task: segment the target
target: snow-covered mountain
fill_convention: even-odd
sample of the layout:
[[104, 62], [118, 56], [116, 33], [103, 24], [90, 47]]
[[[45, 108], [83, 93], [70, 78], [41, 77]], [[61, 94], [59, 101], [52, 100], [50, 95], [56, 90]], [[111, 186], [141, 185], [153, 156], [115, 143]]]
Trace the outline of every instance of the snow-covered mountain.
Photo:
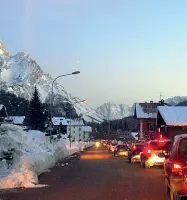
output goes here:
[[121, 104], [117, 105], [110, 102], [106, 103], [105, 103], [96, 109], [97, 113], [98, 113], [104, 116], [105, 119], [120, 119], [131, 115], [131, 109], [132, 109], [131, 107], [124, 104]]
[[[0, 87], [6, 90], [26, 99], [30, 99], [32, 95], [35, 86], [37, 87], [40, 94], [40, 97], [43, 102], [49, 101], [51, 94], [51, 88], [53, 80], [49, 74], [44, 72], [35, 60], [31, 58], [29, 54], [24, 52], [20, 52], [13, 56], [8, 52], [2, 42], [0, 40], [0, 76], [1, 80], [0, 83]], [[98, 121], [102, 121], [102, 116], [95, 112], [95, 110], [91, 108], [88, 104], [84, 103], [78, 103], [74, 104], [75, 102], [79, 102], [80, 99], [71, 95], [67, 93], [63, 86], [55, 82], [54, 85], [54, 96], [53, 103], [54, 105], [60, 102], [69, 102], [73, 104], [76, 111], [78, 115], [83, 114], [84, 119], [87, 121], [93, 120]]]
[[177, 104], [186, 100], [187, 100], [187, 96], [174, 96], [174, 97], [166, 99], [165, 102], [172, 105], [177, 105]]

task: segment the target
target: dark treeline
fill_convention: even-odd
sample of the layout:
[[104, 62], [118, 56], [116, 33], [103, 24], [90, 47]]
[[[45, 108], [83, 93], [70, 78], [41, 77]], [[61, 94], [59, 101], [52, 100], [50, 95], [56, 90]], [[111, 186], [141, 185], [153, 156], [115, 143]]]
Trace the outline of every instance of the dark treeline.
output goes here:
[[[29, 126], [29, 128], [39, 130], [45, 130], [45, 127], [46, 123], [49, 123], [51, 114], [49, 103], [45, 103], [41, 102], [40, 97], [40, 95], [36, 87], [33, 93], [33, 95], [30, 101], [11, 93], [3, 90], [0, 91], [0, 104], [3, 104], [6, 108], [8, 116], [25, 116], [26, 118], [24, 124]], [[53, 105], [53, 113], [52, 111], [53, 116], [69, 118], [70, 116], [70, 109], [72, 109], [71, 119], [72, 117], [72, 119], [80, 117], [76, 114], [76, 112], [74, 108], [73, 109], [71, 104], [66, 102], [67, 103], [59, 103], [55, 105]]]

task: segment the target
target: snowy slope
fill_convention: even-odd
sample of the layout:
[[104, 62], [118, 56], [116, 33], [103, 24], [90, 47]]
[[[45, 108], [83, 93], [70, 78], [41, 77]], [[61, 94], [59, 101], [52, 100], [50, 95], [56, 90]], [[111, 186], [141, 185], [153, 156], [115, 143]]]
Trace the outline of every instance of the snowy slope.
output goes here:
[[187, 96], [176, 96], [169, 98], [164, 101], [167, 103], [173, 105], [177, 105], [177, 104], [186, 100], [187, 100]]
[[[50, 93], [53, 80], [51, 76], [43, 71], [35, 60], [31, 58], [31, 56], [25, 52], [21, 52], [13, 56], [8, 52], [0, 40], [0, 57], [1, 79], [2, 79], [1, 83], [1, 87], [6, 90], [26, 99], [30, 99], [32, 95], [35, 85], [38, 88], [40, 95], [41, 100], [44, 102], [49, 101], [50, 97]], [[72, 104], [79, 100], [71, 95], [67, 93], [63, 86], [55, 82], [54, 87], [54, 98], [53, 103], [56, 104], [62, 102], [71, 102]], [[82, 113], [87, 113], [82, 116], [86, 119], [84, 120], [90, 121], [93, 119], [100, 121], [102, 117], [98, 115], [95, 111], [86, 104], [75, 104], [75, 108], [79, 116]], [[89, 115], [88, 111], [90, 111]]]
[[121, 104], [117, 105], [110, 102], [106, 103], [105, 103], [96, 109], [97, 113], [99, 113], [103, 115], [105, 119], [120, 119], [131, 115], [131, 109], [132, 109], [131, 107], [124, 104]]

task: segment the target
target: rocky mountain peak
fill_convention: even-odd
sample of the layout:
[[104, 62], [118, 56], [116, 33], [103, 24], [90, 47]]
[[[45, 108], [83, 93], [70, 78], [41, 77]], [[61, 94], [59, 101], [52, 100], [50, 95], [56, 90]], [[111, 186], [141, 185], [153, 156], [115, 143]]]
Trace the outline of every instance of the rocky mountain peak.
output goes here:
[[5, 47], [2, 41], [0, 39], [0, 49], [4, 50], [5, 48]]
[[[53, 78], [49, 74], [44, 72], [37, 62], [26, 52], [20, 52], [13, 56], [8, 52], [6, 50], [2, 42], [0, 44], [0, 56], [1, 78], [1, 87], [3, 84], [3, 89], [23, 98], [30, 100], [32, 96], [35, 85], [39, 92], [41, 100], [48, 103], [51, 95], [51, 90]], [[77, 101], [81, 101], [75, 97], [67, 93], [63, 86], [55, 82], [53, 91], [54, 93], [53, 106], [59, 106], [59, 110], [64, 108], [60, 105], [64, 103], [64, 102], [68, 102], [72, 104]], [[74, 107], [78, 115], [85, 113], [88, 114], [83, 115], [85, 120], [89, 121], [93, 120], [101, 122], [103, 118], [93, 109], [87, 104], [75, 104]], [[90, 112], [90, 114], [87, 113]]]
[[10, 57], [11, 55], [6, 49], [2, 41], [0, 39], [0, 55], [3, 55], [7, 57]]
[[108, 103], [105, 103], [97, 108], [96, 111], [102, 115], [106, 119], [120, 119], [131, 115], [131, 107], [125, 104], [120, 104], [118, 105], [110, 102], [106, 102]]

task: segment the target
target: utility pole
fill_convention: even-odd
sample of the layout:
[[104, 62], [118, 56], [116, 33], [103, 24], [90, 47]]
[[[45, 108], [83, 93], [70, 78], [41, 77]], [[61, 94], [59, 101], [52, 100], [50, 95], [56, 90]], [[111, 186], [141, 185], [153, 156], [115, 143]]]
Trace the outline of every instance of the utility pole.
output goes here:
[[160, 93], [160, 100], [162, 100], [162, 96], [163, 96], [161, 92]]
[[108, 115], [108, 139], [110, 139], [110, 115]]
[[[0, 63], [2, 66], [0, 66], [0, 92], [2, 93], [2, 76], [1, 75], [2, 74], [3, 61], [1, 62]], [[1, 63], [2, 63], [2, 64]]]

